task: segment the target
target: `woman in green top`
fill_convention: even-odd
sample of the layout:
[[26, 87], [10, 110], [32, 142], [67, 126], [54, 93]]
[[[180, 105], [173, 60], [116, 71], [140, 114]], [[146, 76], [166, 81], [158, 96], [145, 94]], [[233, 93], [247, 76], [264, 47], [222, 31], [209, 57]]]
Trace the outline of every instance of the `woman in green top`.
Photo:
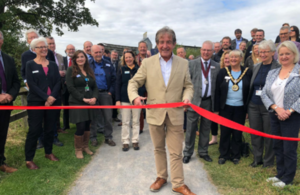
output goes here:
[[[69, 105], [81, 105], [85, 106], [90, 105], [95, 105], [96, 101], [98, 97], [98, 89], [96, 83], [94, 74], [92, 70], [89, 65], [87, 55], [81, 50], [77, 50], [72, 58], [73, 65], [68, 68], [66, 76], [66, 83], [68, 90], [70, 94], [69, 99]], [[83, 151], [90, 155], [94, 153], [89, 149], [88, 145], [90, 134], [90, 126], [91, 120], [94, 120], [95, 116], [94, 109], [70, 109], [70, 122], [76, 124], [77, 131], [74, 136], [75, 154], [77, 158], [82, 159], [83, 157]]]

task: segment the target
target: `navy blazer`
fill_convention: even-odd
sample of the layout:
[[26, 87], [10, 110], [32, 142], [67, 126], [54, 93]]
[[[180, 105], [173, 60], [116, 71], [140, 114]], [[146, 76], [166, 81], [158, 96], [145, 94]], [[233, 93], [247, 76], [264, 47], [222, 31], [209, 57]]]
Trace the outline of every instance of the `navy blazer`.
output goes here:
[[[217, 112], [225, 108], [227, 97], [228, 92], [228, 88], [229, 82], [233, 82], [230, 80], [226, 81], [225, 76], [229, 76], [225, 68], [222, 68], [219, 72], [218, 76], [217, 77], [216, 87], [215, 96], [215, 107], [214, 111]], [[247, 99], [249, 94], [250, 88], [250, 83], [252, 75], [252, 72], [249, 68], [242, 79], [243, 100], [245, 112], [247, 112]], [[241, 66], [241, 73], [243, 73], [245, 69], [245, 67]], [[228, 68], [230, 72], [231, 71], [231, 67], [229, 66]]]
[[[14, 59], [8, 55], [0, 51], [2, 56], [4, 65], [6, 81], [7, 86], [6, 84], [7, 89], [6, 93], [12, 96], [14, 101], [17, 96], [19, 92], [20, 86], [20, 82], [18, 76]], [[1, 88], [2, 87], [1, 80], [0, 83], [0, 88]], [[2, 90], [0, 89], [0, 90], [0, 95]], [[12, 104], [12, 103], [13, 102], [9, 103]]]
[[[26, 65], [28, 61], [33, 60], [36, 58], [36, 54], [31, 51], [32, 50], [28, 50], [22, 54], [21, 59], [22, 64], [21, 69], [21, 75], [24, 81], [25, 79], [26, 81]], [[48, 49], [48, 53], [46, 57], [46, 59], [48, 59], [50, 61], [56, 62], [55, 59], [54, 55], [52, 51]]]
[[55, 62], [49, 61], [49, 63], [48, 68], [49, 68], [47, 76], [46, 76], [44, 71], [42, 65], [36, 63], [36, 62], [32, 60], [27, 62], [26, 67], [26, 75], [27, 83], [29, 87], [29, 92], [27, 97], [27, 101], [30, 102], [43, 102], [47, 101], [48, 97], [47, 93], [48, 87], [49, 87], [51, 91], [51, 95], [49, 96], [52, 96], [57, 99], [60, 99], [59, 92], [61, 88], [61, 80], [57, 65]]
[[[115, 69], [111, 63], [111, 62], [106, 60], [102, 58], [103, 64], [104, 64], [103, 68], [105, 72], [107, 88], [108, 88], [108, 92], [110, 92], [114, 97], [115, 93], [116, 75], [116, 73]], [[92, 58], [89, 62], [89, 64], [93, 71], [95, 70], [95, 62]]]
[[[295, 110], [296, 112], [300, 113], [300, 65], [297, 63], [290, 74], [290, 75], [286, 83], [286, 85], [284, 89], [284, 97], [283, 101], [284, 109], [286, 110], [291, 108]], [[271, 87], [277, 78], [280, 72], [281, 68], [279, 68], [269, 71], [269, 72], [267, 76], [265, 85], [262, 91], [261, 97], [264, 104], [267, 110], [271, 112], [273, 112], [273, 110], [269, 107], [274, 104], [275, 104], [272, 91], [271, 92]]]

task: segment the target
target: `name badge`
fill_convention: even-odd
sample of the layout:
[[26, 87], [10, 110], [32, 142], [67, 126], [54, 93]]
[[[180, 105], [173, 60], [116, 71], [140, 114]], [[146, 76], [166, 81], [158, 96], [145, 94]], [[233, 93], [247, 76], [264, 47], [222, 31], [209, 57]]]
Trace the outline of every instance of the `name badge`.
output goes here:
[[231, 79], [230, 76], [225, 76], [226, 82], [227, 82]]
[[78, 78], [82, 76], [80, 75], [79, 73], [76, 77]]
[[262, 92], [262, 90], [256, 90], [256, 93], [254, 93], [258, 96], [261, 96]]
[[212, 66], [209, 68], [214, 69], [215, 69], [215, 66]]
[[110, 64], [106, 64], [106, 66], [110, 67]]
[[31, 72], [34, 73], [32, 74], [39, 73], [39, 70], [36, 70]]
[[125, 71], [124, 74], [130, 74], [130, 71]]

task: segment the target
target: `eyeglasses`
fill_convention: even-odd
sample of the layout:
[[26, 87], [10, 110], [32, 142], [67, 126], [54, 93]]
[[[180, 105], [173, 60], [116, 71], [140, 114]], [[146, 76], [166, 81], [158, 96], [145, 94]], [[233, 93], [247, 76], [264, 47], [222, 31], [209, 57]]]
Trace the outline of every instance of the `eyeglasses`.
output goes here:
[[200, 50], [203, 52], [212, 52], [212, 50], [202, 49]]
[[291, 29], [291, 32], [295, 32], [296, 31]]
[[45, 46], [42, 46], [38, 47], [34, 47], [37, 49], [47, 49], [49, 47]]
[[265, 51], [261, 52], [261, 51], [258, 53], [263, 54], [267, 54], [271, 52], [272, 51]]
[[280, 35], [288, 35], [288, 33], [280, 33]]

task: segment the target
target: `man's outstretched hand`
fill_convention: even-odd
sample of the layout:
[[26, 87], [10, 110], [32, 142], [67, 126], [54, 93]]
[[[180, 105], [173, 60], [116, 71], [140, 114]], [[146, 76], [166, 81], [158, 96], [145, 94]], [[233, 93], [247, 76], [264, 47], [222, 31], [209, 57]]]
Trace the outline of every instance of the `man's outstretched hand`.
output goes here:
[[134, 105], [140, 106], [138, 105], [142, 105], [145, 103], [143, 103], [145, 99], [146, 101], [147, 97], [142, 97], [140, 96], [138, 97], [135, 99], [134, 98], [134, 102], [133, 100]]

